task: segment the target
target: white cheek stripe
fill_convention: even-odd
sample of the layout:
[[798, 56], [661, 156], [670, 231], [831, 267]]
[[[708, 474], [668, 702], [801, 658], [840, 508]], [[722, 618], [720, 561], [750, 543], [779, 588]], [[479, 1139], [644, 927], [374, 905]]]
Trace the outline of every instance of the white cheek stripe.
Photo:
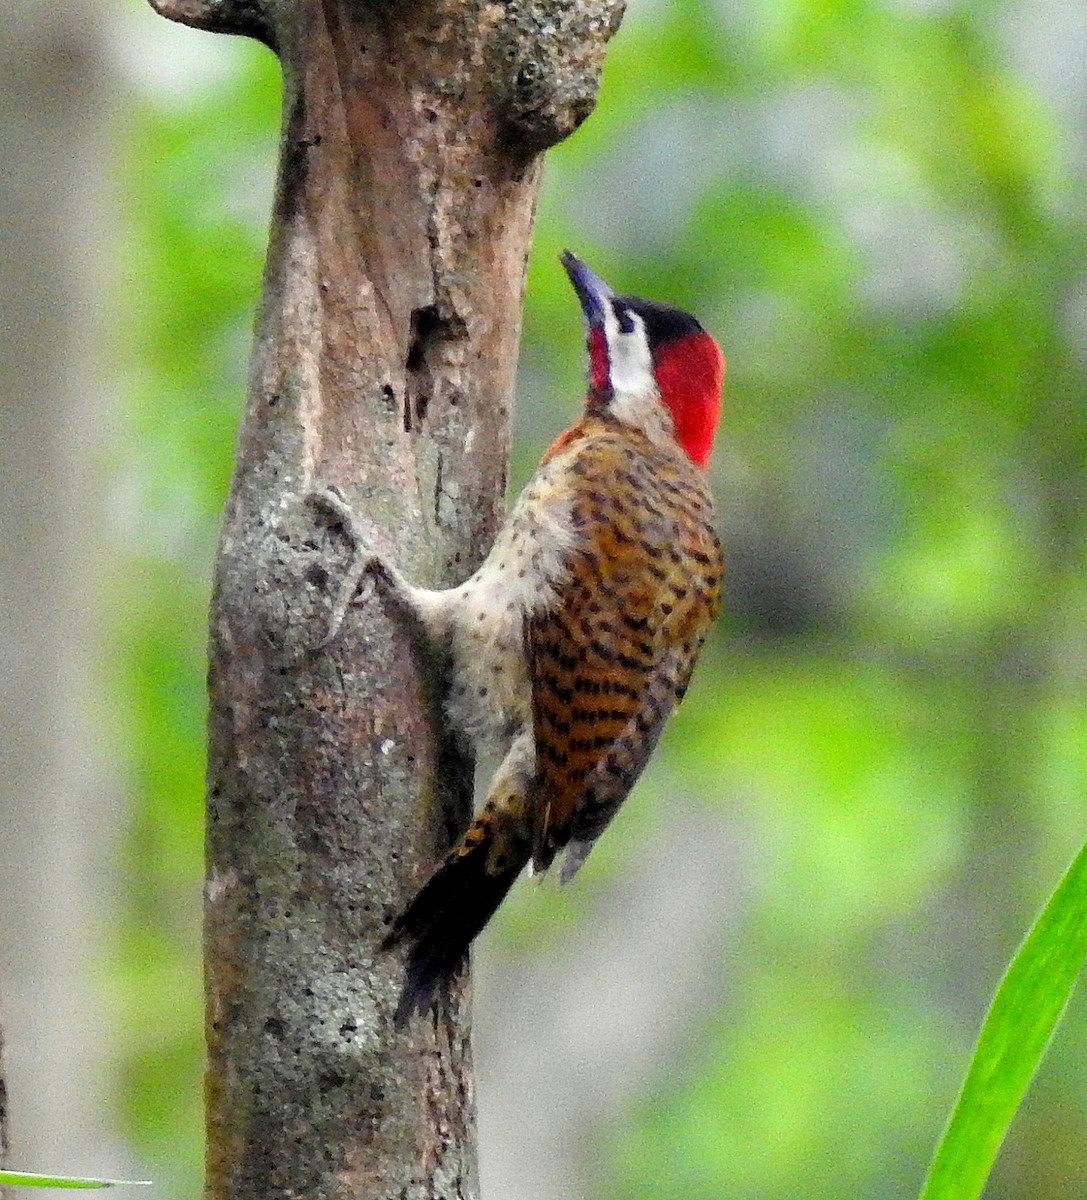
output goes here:
[[635, 327], [630, 333], [622, 332], [615, 314], [609, 305], [605, 314], [605, 330], [609, 359], [609, 380], [613, 391], [609, 408], [618, 419], [642, 431], [653, 441], [663, 442], [673, 434], [673, 424], [670, 412], [662, 402], [653, 369], [652, 357], [642, 318], [632, 311], [629, 315]]
[[629, 333], [623, 333], [614, 312], [609, 305], [605, 314], [605, 332], [609, 356], [609, 373], [611, 385], [615, 394], [633, 392], [643, 395], [649, 393], [658, 394], [644, 323], [638, 314], [629, 313], [635, 328]]

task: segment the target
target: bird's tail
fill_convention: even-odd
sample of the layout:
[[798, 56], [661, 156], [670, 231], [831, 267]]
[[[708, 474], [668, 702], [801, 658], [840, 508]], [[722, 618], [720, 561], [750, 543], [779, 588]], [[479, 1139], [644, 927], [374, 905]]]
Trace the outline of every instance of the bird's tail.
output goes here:
[[386, 950], [401, 944], [407, 945], [405, 981], [394, 1019], [396, 1026], [405, 1026], [413, 1012], [424, 1012], [436, 998], [448, 996], [449, 985], [466, 959], [471, 943], [494, 913], [530, 857], [532, 844], [493, 819], [495, 814], [485, 809], [455, 848], [445, 858], [399, 916], [381, 945]]

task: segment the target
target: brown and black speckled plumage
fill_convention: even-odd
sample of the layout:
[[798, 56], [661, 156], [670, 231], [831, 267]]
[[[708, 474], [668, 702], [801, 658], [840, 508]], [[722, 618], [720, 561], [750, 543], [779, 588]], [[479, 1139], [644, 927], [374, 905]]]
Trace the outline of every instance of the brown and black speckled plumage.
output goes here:
[[407, 945], [406, 978], [395, 1016], [400, 1024], [442, 994], [478, 934], [526, 865], [543, 872], [565, 850], [559, 877], [566, 881], [576, 872], [645, 767], [669, 716], [685, 692], [699, 649], [720, 605], [722, 556], [704, 471], [717, 421], [723, 371], [720, 349], [692, 316], [666, 306], [615, 295], [579, 259], [563, 258], [589, 321], [590, 387], [583, 417], [556, 440], [523, 492], [481, 567], [460, 586], [440, 592], [411, 586], [389, 565], [370, 556], [369, 564], [377, 584], [410, 611], [451, 665], [446, 711], [450, 723], [480, 751], [502, 757], [479, 815], [392, 924], [384, 946]]
[[[415, 605], [456, 659], [449, 702], [450, 717], [480, 743], [501, 742], [501, 728], [516, 731], [478, 817], [394, 923], [386, 944], [409, 943], [407, 980], [398, 1010], [400, 1022], [431, 1001], [439, 982], [453, 975], [472, 941], [529, 861], [541, 872], [565, 849], [559, 879], [571, 879], [641, 774], [674, 707], [682, 699], [703, 640], [720, 607], [722, 554], [704, 474], [676, 444], [661, 444], [607, 415], [590, 414], [560, 438], [527, 489], [482, 569], [459, 589], [444, 593], [413, 592]], [[511, 609], [510, 596], [526, 581], [530, 588]], [[544, 547], [546, 529], [561, 548]], [[495, 679], [507, 687], [505, 702]]]
[[577, 482], [571, 520], [576, 533], [566, 577], [555, 585], [555, 602], [530, 617], [527, 630], [537, 761], [533, 829], [533, 862], [539, 871], [548, 868], [559, 850], [569, 847], [561, 878], [570, 879], [645, 767], [669, 715], [685, 691], [701, 644], [720, 606], [722, 558], [705, 477], [677, 446], [662, 446], [611, 419], [590, 415], [577, 426], [566, 446], [576, 451], [568, 469]]

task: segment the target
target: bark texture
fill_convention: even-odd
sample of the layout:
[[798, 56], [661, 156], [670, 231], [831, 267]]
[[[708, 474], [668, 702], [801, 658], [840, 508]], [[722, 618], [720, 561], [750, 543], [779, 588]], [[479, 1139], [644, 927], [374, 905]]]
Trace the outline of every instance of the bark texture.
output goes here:
[[248, 397], [220, 550], [211, 620], [207, 917], [208, 1200], [287, 1197], [464, 1198], [476, 1196], [472, 1087], [464, 996], [449, 1013], [396, 1033], [391, 1020], [403, 972], [398, 957], [375, 951], [388, 922], [469, 816], [473, 763], [444, 737], [434, 665], [423, 661], [404, 622], [375, 599], [351, 610], [337, 641], [321, 649], [331, 603], [351, 559], [344, 531], [303, 499], [314, 488], [336, 485], [368, 528], [372, 542], [418, 583], [457, 583], [480, 562], [500, 518], [524, 275], [542, 151], [575, 129], [593, 105], [606, 42], [621, 18], [622, 0], [428, 0], [414, 4], [344, 0], [152, 0], [157, 11], [190, 25], [257, 36], [281, 54], [286, 82], [282, 158]]

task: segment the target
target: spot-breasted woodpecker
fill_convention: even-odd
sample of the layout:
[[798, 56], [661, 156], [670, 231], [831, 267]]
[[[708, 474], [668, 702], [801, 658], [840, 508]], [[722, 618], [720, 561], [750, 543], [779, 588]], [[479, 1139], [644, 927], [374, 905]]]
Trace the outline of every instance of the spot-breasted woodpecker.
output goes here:
[[[367, 550], [342, 499], [329, 492], [314, 498], [336, 513], [357, 543], [356, 582], [369, 573], [376, 587], [409, 611], [451, 664], [446, 709], [448, 720], [480, 750], [501, 760], [478, 816], [395, 920], [384, 945], [406, 945], [406, 977], [396, 1016], [398, 1024], [429, 1004], [459, 969], [471, 945], [526, 865], [544, 872], [562, 850], [561, 881], [574, 875], [644, 769], [670, 713], [684, 694], [700, 647], [720, 605], [722, 556], [705, 475], [719, 415], [725, 361], [717, 344], [693, 316], [667, 304], [617, 294], [569, 251], [561, 259], [582, 305], [588, 329], [589, 385], [583, 415], [552, 444], [506, 520], [486, 560], [466, 582], [449, 590], [416, 589], [382, 559]], [[333, 633], [347, 603], [334, 614]]]

